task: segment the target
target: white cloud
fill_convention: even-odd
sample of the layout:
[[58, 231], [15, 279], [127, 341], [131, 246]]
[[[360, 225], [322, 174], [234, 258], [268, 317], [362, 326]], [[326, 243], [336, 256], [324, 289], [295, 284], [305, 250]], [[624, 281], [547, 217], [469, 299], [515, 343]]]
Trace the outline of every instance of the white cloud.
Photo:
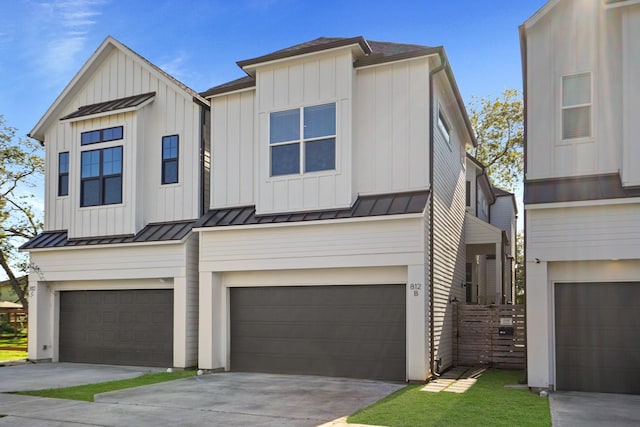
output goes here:
[[37, 56], [38, 68], [52, 86], [56, 86], [69, 79], [69, 74], [78, 69], [78, 55], [85, 50], [85, 43], [94, 26], [98, 23], [101, 15], [101, 7], [106, 4], [107, 0], [65, 0], [63, 1], [39, 2], [33, 4], [34, 21], [37, 23], [39, 44], [33, 41], [34, 52]]

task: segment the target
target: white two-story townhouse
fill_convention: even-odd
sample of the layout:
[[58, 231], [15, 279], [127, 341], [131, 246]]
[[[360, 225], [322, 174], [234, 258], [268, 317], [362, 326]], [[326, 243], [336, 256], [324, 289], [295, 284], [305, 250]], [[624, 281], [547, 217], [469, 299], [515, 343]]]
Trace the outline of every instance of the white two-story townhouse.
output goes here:
[[640, 121], [636, 117], [640, 104], [640, 88], [637, 77], [640, 73], [640, 2], [636, 0], [552, 0], [520, 27], [525, 88], [526, 148], [525, 206], [528, 379], [530, 386], [549, 389], [626, 393], [640, 393], [640, 168], [635, 164], [640, 158]]
[[194, 367], [197, 363], [198, 297], [197, 236], [191, 229], [208, 204], [208, 171], [209, 105], [208, 101], [111, 37], [107, 37], [55, 101], [29, 135], [42, 142], [46, 151], [44, 231], [21, 248], [30, 252], [31, 268], [29, 287], [29, 359], [152, 366]]
[[200, 319], [199, 366], [203, 368], [421, 381], [452, 364], [452, 301], [464, 301], [465, 263], [464, 227], [466, 147], [474, 145], [473, 133], [443, 48], [372, 41], [358, 38], [320, 38], [238, 63], [247, 76], [201, 93], [211, 104], [212, 179], [210, 211], [196, 224], [200, 246]]

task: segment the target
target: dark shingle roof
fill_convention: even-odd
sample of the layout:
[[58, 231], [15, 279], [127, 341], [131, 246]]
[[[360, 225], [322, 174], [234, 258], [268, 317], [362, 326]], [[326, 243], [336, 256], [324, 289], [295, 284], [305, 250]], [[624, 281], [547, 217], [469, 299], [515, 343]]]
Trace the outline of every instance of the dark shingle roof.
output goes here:
[[[360, 45], [366, 55], [356, 61], [355, 66], [369, 65], [419, 56], [431, 53], [440, 48], [436, 48], [420, 45], [373, 41], [368, 41], [360, 36], [351, 38], [335, 37], [322, 37], [279, 50], [262, 56], [237, 62], [241, 68], [258, 63], [316, 52], [329, 49], [356, 44]], [[206, 97], [254, 86], [256, 81], [251, 75], [213, 87], [202, 93], [201, 96]]]
[[255, 206], [219, 209], [207, 212], [197, 223], [194, 227], [211, 227], [234, 226], [289, 222], [295, 222], [365, 217], [391, 215], [397, 215], [423, 212], [429, 195], [429, 191], [419, 191], [417, 192], [388, 194], [365, 196], [359, 196], [352, 207], [347, 209], [336, 209], [320, 211], [264, 215], [256, 215]]
[[156, 91], [143, 94], [137, 95], [94, 104], [79, 107], [77, 110], [61, 118], [60, 120], [64, 120], [96, 114], [124, 109], [138, 106], [151, 99], [156, 95]]
[[196, 221], [178, 221], [173, 222], [149, 224], [135, 235], [93, 237], [76, 239], [68, 239], [67, 231], [49, 231], [41, 233], [20, 247], [21, 250], [67, 247], [87, 246], [115, 244], [169, 241], [179, 241], [186, 237], [193, 227]]
[[494, 186], [493, 185], [493, 190], [495, 194], [497, 197], [506, 196], [514, 196], [514, 194], [501, 188]]

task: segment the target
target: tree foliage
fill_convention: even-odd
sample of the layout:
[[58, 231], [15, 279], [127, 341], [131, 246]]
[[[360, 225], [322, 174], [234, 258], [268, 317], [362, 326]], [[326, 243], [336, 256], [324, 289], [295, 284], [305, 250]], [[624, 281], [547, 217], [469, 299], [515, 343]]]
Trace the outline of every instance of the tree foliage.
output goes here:
[[16, 138], [16, 129], [5, 124], [4, 116], [0, 114], [0, 264], [8, 277], [13, 288], [25, 308], [29, 305], [26, 296], [27, 285], [19, 283], [17, 277], [27, 272], [27, 261], [17, 252], [17, 247], [27, 239], [34, 237], [42, 228], [42, 223], [39, 215], [33, 207], [34, 196], [31, 191], [41, 179], [44, 169], [44, 163], [40, 154], [41, 148], [37, 142], [28, 138]]
[[516, 260], [515, 283], [515, 298], [516, 304], [525, 304], [525, 282], [524, 259], [524, 235], [522, 232], [518, 232], [516, 236]]
[[519, 186], [523, 179], [523, 142], [524, 134], [523, 111], [523, 102], [519, 91], [514, 89], [506, 89], [500, 97], [493, 97], [474, 98], [470, 104], [470, 119], [477, 138], [477, 147], [471, 149], [471, 154], [486, 166], [493, 183], [506, 190], [513, 191]]

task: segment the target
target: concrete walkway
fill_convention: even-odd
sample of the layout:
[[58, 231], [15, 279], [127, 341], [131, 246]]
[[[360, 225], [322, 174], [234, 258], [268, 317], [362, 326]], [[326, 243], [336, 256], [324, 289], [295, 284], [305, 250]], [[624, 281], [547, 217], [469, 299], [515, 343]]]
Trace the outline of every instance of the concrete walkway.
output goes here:
[[[94, 403], [34, 397], [0, 393], [0, 422], [0, 426], [21, 426], [50, 427], [63, 425], [78, 426], [200, 426], [205, 425], [244, 426], [248, 425], [271, 426], [306, 426], [313, 427], [327, 423], [333, 427], [343, 425], [343, 418], [401, 388], [404, 384], [359, 380], [317, 377], [242, 373], [221, 373], [190, 378], [97, 395]], [[46, 366], [52, 374], [60, 371], [58, 364], [34, 365], [21, 371], [28, 377], [47, 376]], [[106, 376], [109, 367], [91, 365], [81, 367], [85, 379]], [[4, 381], [11, 378], [15, 386], [23, 383], [14, 374], [5, 372], [6, 367], [0, 369], [0, 382], [5, 390], [13, 388]], [[110, 372], [115, 377], [123, 373]]]
[[553, 427], [598, 427], [602, 426], [613, 427], [640, 426], [640, 395], [631, 395], [600, 393], [566, 392], [552, 392], [550, 396], [550, 407]]

